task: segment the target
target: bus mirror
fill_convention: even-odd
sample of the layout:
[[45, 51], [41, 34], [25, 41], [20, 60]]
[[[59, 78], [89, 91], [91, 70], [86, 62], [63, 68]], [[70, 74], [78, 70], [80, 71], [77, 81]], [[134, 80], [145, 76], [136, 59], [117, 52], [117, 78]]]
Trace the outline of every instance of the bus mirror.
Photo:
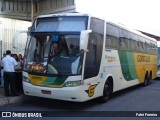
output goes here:
[[92, 30], [83, 30], [82, 32], [81, 30], [80, 37], [80, 50], [88, 51], [87, 50], [88, 42], [89, 34], [90, 32], [91, 34]]
[[25, 32], [25, 30], [23, 31], [16, 31], [15, 35], [14, 33], [13, 44], [13, 48], [17, 49], [18, 43], [18, 38], [20, 33], [28, 33], [27, 29]]

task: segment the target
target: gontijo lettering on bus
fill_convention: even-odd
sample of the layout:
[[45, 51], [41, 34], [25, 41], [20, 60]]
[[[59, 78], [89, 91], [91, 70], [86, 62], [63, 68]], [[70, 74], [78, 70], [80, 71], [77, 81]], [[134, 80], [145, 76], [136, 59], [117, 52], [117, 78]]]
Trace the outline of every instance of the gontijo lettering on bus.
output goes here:
[[150, 62], [150, 56], [138, 55], [137, 58], [137, 62]]

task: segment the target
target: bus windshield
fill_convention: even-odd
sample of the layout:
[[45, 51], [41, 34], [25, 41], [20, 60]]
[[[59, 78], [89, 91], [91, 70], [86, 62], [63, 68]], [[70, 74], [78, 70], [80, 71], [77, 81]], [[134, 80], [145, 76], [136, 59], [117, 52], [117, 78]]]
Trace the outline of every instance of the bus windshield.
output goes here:
[[81, 74], [82, 62], [83, 53], [79, 52], [80, 36], [78, 35], [57, 35], [53, 34], [51, 35], [33, 35], [31, 38], [30, 42], [27, 47], [24, 60], [25, 60], [24, 69], [25, 71], [35, 73], [42, 73], [56, 75], [74, 75]]

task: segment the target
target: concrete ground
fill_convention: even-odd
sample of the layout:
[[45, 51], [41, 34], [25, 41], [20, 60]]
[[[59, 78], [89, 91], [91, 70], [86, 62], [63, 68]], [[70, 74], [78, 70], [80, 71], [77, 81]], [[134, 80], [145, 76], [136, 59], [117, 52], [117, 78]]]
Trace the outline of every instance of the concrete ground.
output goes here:
[[[83, 120], [81, 119], [86, 120], [90, 119], [95, 120], [101, 119], [102, 120], [136, 120], [134, 119], [143, 120], [159, 120], [160, 114], [160, 106], [159, 102], [160, 98], [160, 80], [153, 80], [149, 86], [143, 87], [139, 85], [129, 88], [122, 90], [113, 94], [111, 98], [108, 102], [101, 104], [95, 99], [96, 100], [93, 100], [81, 103], [75, 102], [64, 101], [49, 99], [30, 96], [31, 97], [25, 97], [24, 101], [15, 104], [11, 104], [4, 106], [0, 106], [0, 109], [2, 112], [7, 111], [13, 113], [13, 112], [22, 113], [20, 112], [34, 113], [39, 112], [37, 113], [42, 113], [42, 117], [46, 117], [45, 118], [45, 120], [49, 119], [60, 120]], [[158, 117], [156, 117], [136, 116], [136, 113], [150, 113], [157, 114]], [[118, 117], [117, 118], [115, 113], [117, 113]], [[43, 120], [44, 118], [40, 118], [38, 119]], [[64, 112], [70, 112], [70, 114], [66, 113]], [[83, 114], [77, 114], [79, 113], [85, 113]], [[18, 117], [15, 119], [18, 120]], [[108, 113], [106, 112], [110, 112], [110, 114]], [[132, 114], [131, 116], [128, 114]], [[75, 116], [74, 118], [71, 116]], [[9, 118], [10, 120], [13, 118]], [[28, 100], [25, 99], [28, 98]], [[56, 116], [58, 117], [53, 117]]]
[[0, 87], [0, 98], [3, 97], [4, 97], [4, 88]]
[[0, 106], [2, 106], [15, 103], [19, 103], [23, 101], [24, 97], [23, 95], [16, 96], [12, 97], [5, 97], [4, 90], [4, 88], [0, 87]]

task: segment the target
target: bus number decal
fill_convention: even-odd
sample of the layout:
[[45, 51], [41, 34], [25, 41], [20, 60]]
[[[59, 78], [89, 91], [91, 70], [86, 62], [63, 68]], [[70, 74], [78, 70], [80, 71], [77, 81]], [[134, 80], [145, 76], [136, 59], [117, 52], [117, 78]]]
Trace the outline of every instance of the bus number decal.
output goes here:
[[89, 86], [88, 90], [86, 90], [86, 93], [88, 93], [88, 96], [91, 97], [94, 95], [95, 89], [98, 84], [93, 85]]

